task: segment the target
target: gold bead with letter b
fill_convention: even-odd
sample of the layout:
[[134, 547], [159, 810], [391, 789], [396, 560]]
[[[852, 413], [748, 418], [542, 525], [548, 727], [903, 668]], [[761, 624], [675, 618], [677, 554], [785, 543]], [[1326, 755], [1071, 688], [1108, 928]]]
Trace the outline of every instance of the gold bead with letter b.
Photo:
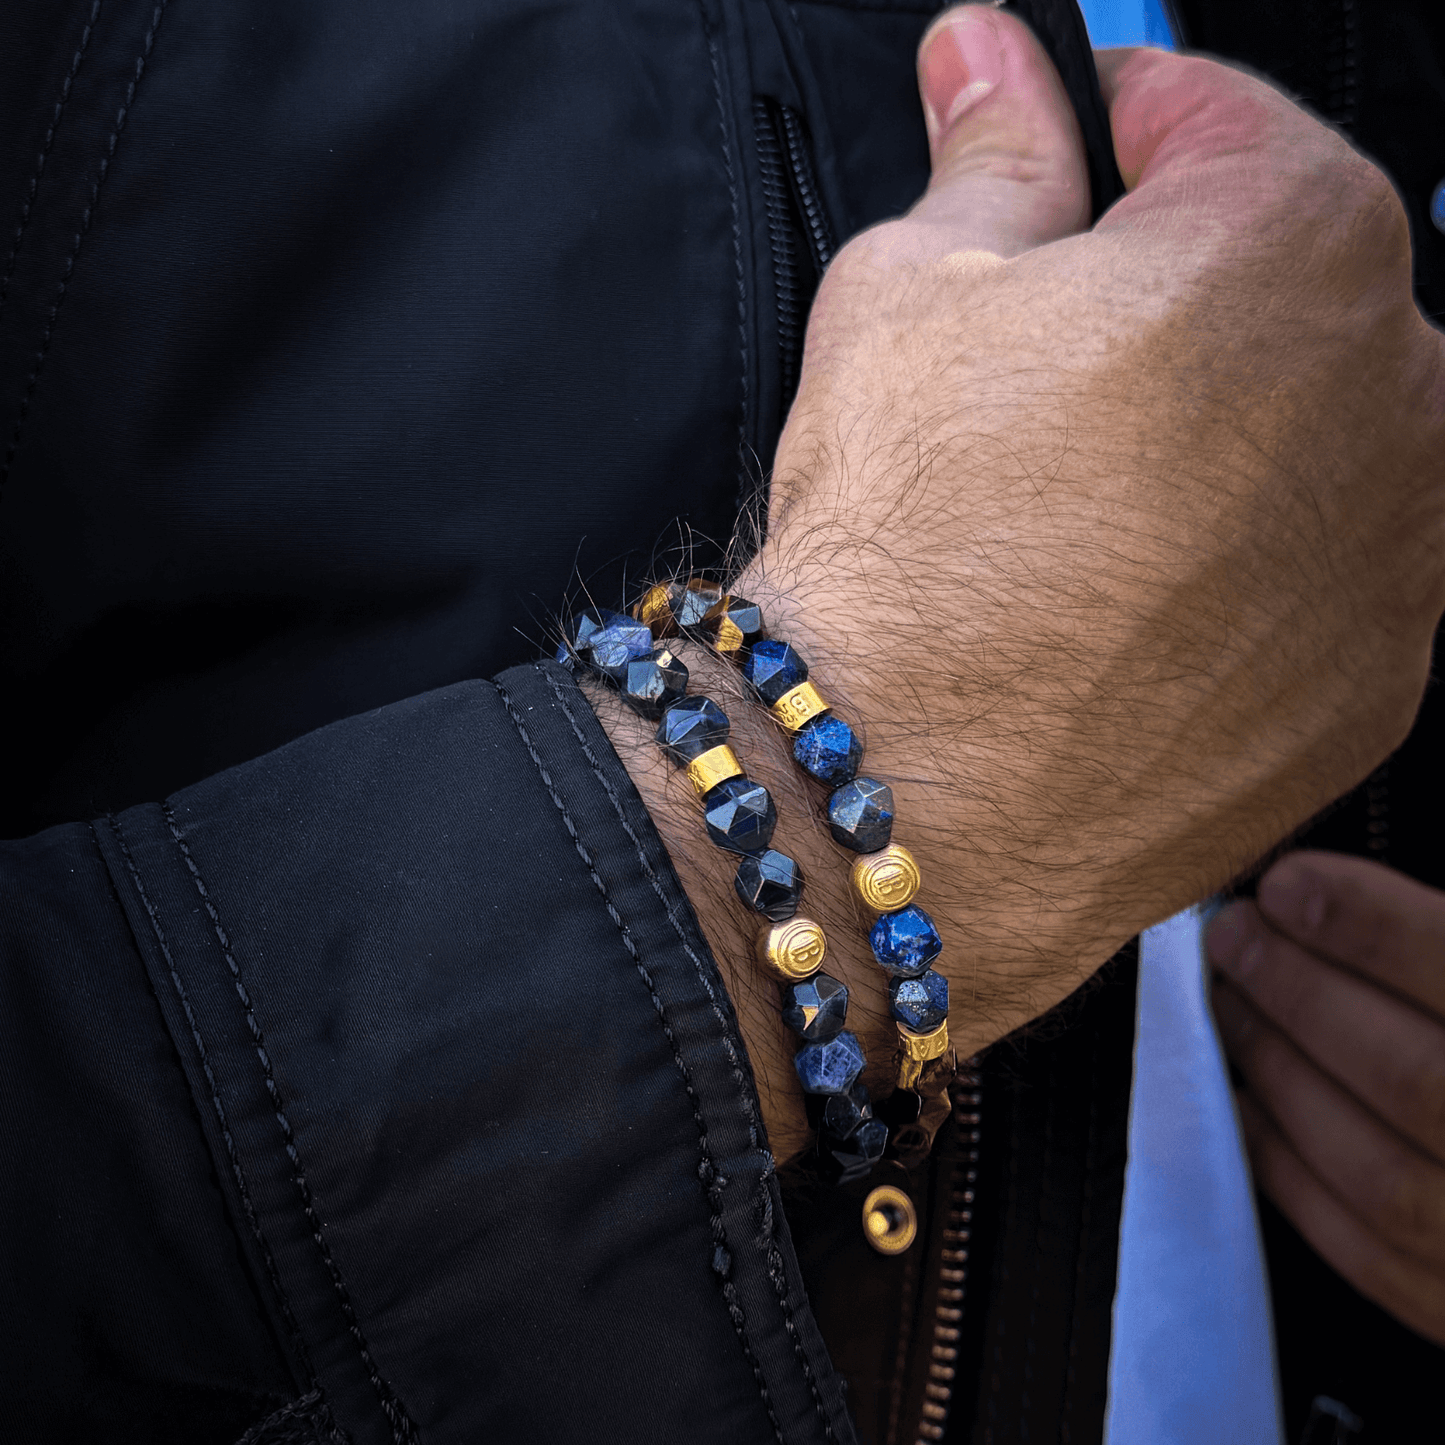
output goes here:
[[782, 982], [793, 983], [809, 978], [820, 969], [826, 952], [826, 943], [822, 928], [814, 921], [799, 916], [763, 929], [758, 941], [758, 955], [760, 963]]
[[917, 894], [921, 885], [921, 872], [909, 850], [893, 843], [880, 851], [858, 857], [852, 868], [852, 880], [855, 890], [867, 906], [879, 912], [894, 912], [906, 906]]

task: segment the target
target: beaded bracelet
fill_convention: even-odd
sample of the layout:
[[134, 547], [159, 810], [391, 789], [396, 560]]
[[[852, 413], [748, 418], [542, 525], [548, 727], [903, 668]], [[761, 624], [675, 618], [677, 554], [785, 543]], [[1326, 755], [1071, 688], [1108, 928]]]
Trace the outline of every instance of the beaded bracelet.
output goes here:
[[744, 599], [726, 596], [716, 584], [697, 580], [650, 589], [631, 616], [592, 607], [578, 616], [556, 656], [566, 666], [581, 664], [616, 687], [629, 707], [658, 724], [656, 740], [674, 764], [685, 768], [702, 805], [707, 834], [722, 848], [741, 855], [734, 883], [739, 900], [766, 920], [756, 947], [759, 961], [782, 987], [784, 1020], [803, 1041], [793, 1060], [818, 1134], [818, 1158], [823, 1174], [842, 1184], [866, 1177], [888, 1146], [889, 1129], [860, 1078], [866, 1059], [858, 1037], [844, 1028], [849, 997], [845, 983], [821, 971], [827, 944], [819, 924], [797, 913], [805, 881], [797, 862], [769, 846], [778, 817], [767, 789], [749, 779], [727, 741], [731, 727], [724, 711], [710, 698], [687, 695], [688, 669], [661, 641], [681, 633], [706, 643], [740, 665], [748, 682], [794, 735], [794, 757], [811, 776], [833, 788], [826, 810], [833, 838], [861, 855], [852, 869], [853, 887], [880, 916], [869, 934], [875, 956], [890, 976], [890, 1006], [900, 1034], [899, 1091], [890, 1102], [889, 1117], [905, 1126], [917, 1119], [922, 1102], [917, 1090], [924, 1072], [937, 1073], [948, 1051], [946, 979], [929, 968], [942, 946], [929, 916], [911, 903], [922, 880], [908, 850], [891, 844], [892, 796], [885, 784], [857, 776], [863, 749], [854, 731], [829, 708], [807, 677], [807, 666], [789, 645], [767, 640], [759, 608]]

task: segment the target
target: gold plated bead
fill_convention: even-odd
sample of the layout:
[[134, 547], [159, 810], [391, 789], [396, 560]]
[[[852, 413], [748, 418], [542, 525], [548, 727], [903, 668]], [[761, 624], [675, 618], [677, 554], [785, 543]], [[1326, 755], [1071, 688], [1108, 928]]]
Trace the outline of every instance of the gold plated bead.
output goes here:
[[[734, 621], [724, 613], [716, 620], [716, 634], [712, 642], [716, 651], [722, 655], [732, 657], [740, 651], [744, 642], [744, 634]], [[725, 608], [728, 600], [725, 596], [720, 606]]]
[[819, 971], [826, 953], [826, 943], [822, 928], [814, 921], [801, 917], [795, 917], [782, 923], [772, 925], [764, 929], [758, 939], [757, 952], [760, 963], [777, 978], [786, 983], [801, 982]]
[[915, 1033], [901, 1024], [897, 1025], [900, 1038], [898, 1088], [913, 1089], [917, 1085], [927, 1064], [947, 1053], [949, 1046], [948, 1026], [946, 1021], [926, 1034]]
[[663, 638], [675, 635], [678, 631], [672, 609], [672, 588], [664, 583], [649, 588], [635, 609], [635, 617], [650, 628], [655, 638]]
[[882, 1185], [872, 1190], [865, 1199], [862, 1214], [864, 1233], [869, 1244], [883, 1255], [897, 1255], [907, 1250], [917, 1237], [918, 1221], [915, 1206], [907, 1194], [896, 1186]]
[[908, 850], [898, 845], [890, 845], [880, 851], [860, 856], [853, 865], [851, 877], [854, 888], [866, 906], [880, 913], [898, 911], [913, 900], [921, 885], [921, 874], [916, 861]]
[[829, 710], [831, 706], [819, 693], [810, 681], [804, 681], [788, 691], [772, 705], [772, 712], [779, 722], [790, 731], [797, 731], [813, 718]]
[[743, 775], [744, 770], [732, 749], [726, 743], [703, 752], [689, 762], [687, 768], [688, 777], [699, 796], [703, 796], [720, 782]]

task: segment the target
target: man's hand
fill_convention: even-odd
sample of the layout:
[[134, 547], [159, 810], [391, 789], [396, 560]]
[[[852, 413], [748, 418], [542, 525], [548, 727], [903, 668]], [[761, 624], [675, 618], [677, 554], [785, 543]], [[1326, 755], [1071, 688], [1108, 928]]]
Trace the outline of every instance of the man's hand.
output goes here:
[[1021, 22], [983, 7], [945, 15], [924, 39], [919, 74], [932, 136], [934, 181], [910, 215], [856, 236], [827, 271], [810, 318], [800, 389], [777, 452], [769, 541], [736, 585], [812, 663], [817, 684], [866, 729], [865, 771], [892, 784], [897, 800], [896, 838], [919, 857], [953, 985], [952, 1028], [964, 1052], [985, 1044], [1061, 1000], [1131, 935], [1216, 888], [1385, 757], [1407, 732], [1425, 680], [1432, 630], [1443, 605], [1445, 345], [1413, 306], [1406, 215], [1387, 180], [1343, 140], [1260, 80], [1208, 60], [1130, 49], [1098, 56], [1127, 195], [1089, 232], [1082, 144], [1056, 74]]
[[[829, 267], [810, 317], [800, 389], [776, 456], [769, 541], [735, 584], [810, 661], [817, 684], [865, 734], [865, 772], [892, 784], [898, 809], [894, 837], [919, 858], [952, 989], [950, 1031], [965, 1056], [1060, 1001], [1133, 934], [1215, 889], [1381, 760], [1407, 732], [1425, 679], [1432, 628], [1445, 602], [1440, 468], [1445, 449], [1445, 346], [1413, 307], [1406, 216], [1382, 173], [1265, 83], [1206, 60], [1128, 49], [1098, 56], [1127, 195], [1090, 232], [1086, 169], [1076, 121], [1055, 71], [1022, 22], [994, 10], [971, 6], [939, 18], [920, 47], [920, 82], [933, 152], [933, 183], [911, 214], [855, 237]], [[695, 803], [631, 720], [603, 714], [665, 837], [740, 1009], [775, 1149], [784, 1158], [807, 1138], [774, 988], [758, 978], [727, 866], [703, 841]], [[822, 923], [877, 1085], [895, 1046], [883, 985], [845, 881], [850, 859], [818, 827], [819, 793], [794, 779], [784, 746], [764, 731], [738, 749], [751, 774], [779, 792], [780, 841], [808, 874], [805, 911]]]
[[1238, 1102], [1258, 1183], [1319, 1253], [1353, 1285], [1416, 1331], [1445, 1345], [1445, 895], [1370, 861], [1322, 853], [1296, 853], [1280, 861], [1260, 881], [1257, 903], [1234, 903], [1215, 920], [1207, 936], [1209, 958], [1225, 977], [1215, 988], [1216, 1017], [1229, 1055], [1244, 1079]]

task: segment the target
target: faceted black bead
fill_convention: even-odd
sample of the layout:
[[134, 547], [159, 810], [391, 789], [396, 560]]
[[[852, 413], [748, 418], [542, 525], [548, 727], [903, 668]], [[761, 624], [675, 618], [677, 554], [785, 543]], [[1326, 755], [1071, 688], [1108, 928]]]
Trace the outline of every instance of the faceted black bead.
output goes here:
[[635, 659], [628, 664], [621, 688], [622, 699], [648, 719], [659, 719], [665, 710], [685, 695], [689, 669], [667, 649], [656, 649], [645, 658]]
[[724, 618], [731, 622], [741, 636], [741, 640], [734, 655], [739, 661], [744, 661], [751, 648], [766, 635], [760, 606], [746, 599], [739, 597], [729, 597], [723, 607], [715, 609], [711, 621], [719, 626]]
[[696, 631], [701, 627], [706, 616], [721, 601], [722, 593], [720, 585], [704, 578], [692, 578], [672, 592], [669, 599], [673, 617], [678, 628], [686, 632]]
[[889, 985], [890, 1011], [894, 1019], [916, 1033], [930, 1032], [944, 1022], [948, 1013], [948, 983], [946, 978], [930, 969], [916, 978], [894, 978]]
[[833, 838], [843, 846], [860, 853], [870, 853], [886, 847], [890, 840], [894, 813], [893, 796], [889, 786], [862, 776], [846, 783], [831, 795], [828, 805], [828, 820]]
[[615, 613], [605, 625], [593, 631], [577, 649], [582, 658], [597, 672], [618, 685], [624, 684], [629, 664], [637, 659], [646, 657], [653, 651], [653, 638], [650, 628], [638, 621]]
[[791, 689], [807, 679], [808, 673], [807, 663], [787, 644], [776, 640], [763, 640], [752, 646], [743, 665], [743, 673], [765, 702], [771, 705]]
[[702, 696], [692, 696], [673, 704], [664, 712], [656, 734], [656, 740], [668, 756], [680, 767], [705, 752], [728, 741], [730, 728], [728, 717], [714, 701]]
[[846, 1139], [861, 1125], [874, 1117], [873, 1105], [866, 1085], [859, 1078], [847, 1093], [829, 1096], [824, 1099], [819, 1123], [821, 1128], [835, 1141]]
[[793, 859], [775, 850], [768, 850], [760, 854], [743, 857], [734, 880], [736, 890], [744, 905], [774, 922], [783, 922], [795, 915], [802, 892], [804, 880], [800, 869]]
[[820, 1168], [825, 1178], [839, 1185], [847, 1184], [866, 1177], [883, 1157], [888, 1141], [888, 1129], [880, 1120], [872, 1119], [863, 1123], [844, 1140], [834, 1140], [825, 1133], [819, 1137]]
[[827, 1042], [844, 1027], [849, 994], [846, 985], [826, 973], [819, 973], [806, 980], [786, 986], [783, 991], [784, 1004], [783, 1017], [785, 1023], [809, 1043]]
[[807, 772], [824, 784], [835, 787], [851, 780], [856, 774], [863, 755], [862, 744], [853, 730], [843, 719], [831, 713], [825, 713], [808, 721], [798, 732], [793, 745], [793, 757]]
[[703, 799], [705, 824], [710, 837], [720, 847], [740, 853], [757, 853], [767, 848], [777, 822], [776, 808], [765, 787], [741, 776], [724, 780], [710, 790]]

